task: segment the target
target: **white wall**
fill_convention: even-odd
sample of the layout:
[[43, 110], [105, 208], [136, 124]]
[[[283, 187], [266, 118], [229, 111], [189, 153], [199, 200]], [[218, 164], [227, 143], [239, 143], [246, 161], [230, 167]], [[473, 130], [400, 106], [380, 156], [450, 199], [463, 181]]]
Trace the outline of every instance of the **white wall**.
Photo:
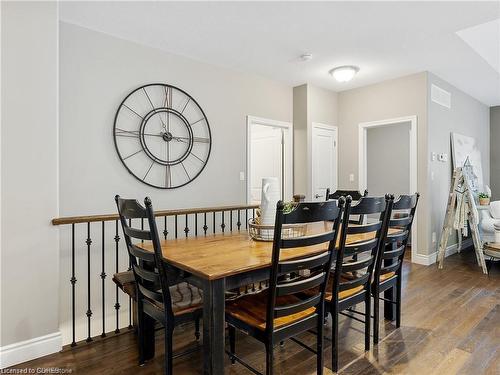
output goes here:
[[[141, 199], [150, 195], [156, 209], [167, 209], [242, 204], [246, 203], [246, 181], [239, 181], [239, 171], [246, 171], [246, 116], [250, 115], [288, 122], [292, 121], [292, 87], [256, 76], [223, 69], [127, 41], [67, 23], [60, 23], [60, 206], [61, 216], [112, 213], [116, 211], [114, 194]], [[193, 96], [204, 110], [210, 124], [212, 133], [212, 151], [206, 168], [192, 183], [174, 190], [159, 190], [141, 183], [127, 172], [116, 154], [112, 133], [114, 115], [122, 99], [132, 90], [143, 84], [151, 82], [165, 82], [183, 89]], [[91, 226], [91, 285], [92, 335], [101, 334], [102, 325], [100, 272], [101, 236], [100, 222]], [[86, 337], [86, 232], [85, 224], [76, 226], [77, 300], [77, 340]], [[61, 228], [61, 323], [65, 343], [70, 342], [70, 253], [71, 245], [68, 228]], [[105, 294], [106, 332], [114, 329], [114, 286], [109, 280], [114, 272], [114, 222], [109, 222], [105, 228], [105, 271], [107, 275]], [[128, 300], [120, 291], [120, 326], [128, 325]], [[121, 240], [119, 270], [125, 270], [129, 264]]]
[[[484, 184], [489, 184], [490, 178], [490, 128], [489, 107], [456, 88], [433, 74], [429, 72], [428, 77], [428, 149], [429, 171], [430, 211], [430, 232], [427, 240], [432, 253], [436, 251], [437, 244], [431, 241], [432, 232], [436, 232], [438, 240], [442, 227], [446, 211], [447, 200], [451, 183], [452, 166], [450, 133], [455, 132], [475, 138], [481, 151]], [[432, 83], [451, 93], [451, 108], [449, 109], [431, 101], [430, 91]], [[448, 162], [430, 161], [430, 152], [445, 153], [449, 155]], [[456, 243], [456, 238], [449, 240], [449, 245]], [[430, 179], [433, 172], [434, 180]]]
[[[1, 105], [2, 109], [1, 170], [1, 300], [2, 310], [0, 336], [0, 368], [59, 350], [61, 343], [59, 332], [58, 300], [59, 288], [59, 248], [58, 231], [50, 223], [51, 218], [58, 215], [58, 165], [57, 60], [58, 16], [56, 2], [27, 3], [19, 2], [1, 2], [2, 14], [2, 70]], [[27, 346], [26, 340], [36, 339]], [[35, 341], [42, 336], [42, 341]]]

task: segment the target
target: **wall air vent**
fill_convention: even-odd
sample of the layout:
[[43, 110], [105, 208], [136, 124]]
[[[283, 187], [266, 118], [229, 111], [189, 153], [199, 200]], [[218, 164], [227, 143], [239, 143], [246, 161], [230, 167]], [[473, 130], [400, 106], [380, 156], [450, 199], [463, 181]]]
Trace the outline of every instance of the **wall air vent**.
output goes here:
[[451, 108], [451, 93], [441, 88], [436, 85], [432, 84], [431, 87], [431, 100], [436, 103], [447, 108]]

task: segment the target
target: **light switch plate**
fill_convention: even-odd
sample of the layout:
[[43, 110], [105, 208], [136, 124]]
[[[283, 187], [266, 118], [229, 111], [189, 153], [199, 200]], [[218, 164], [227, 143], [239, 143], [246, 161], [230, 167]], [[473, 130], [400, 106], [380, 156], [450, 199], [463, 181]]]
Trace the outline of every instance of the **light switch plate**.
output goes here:
[[240, 181], [244, 181], [245, 179], [245, 173], [241, 171], [240, 170], [239, 177]]
[[350, 174], [349, 176], [349, 180], [350, 182], [354, 182], [354, 174]]

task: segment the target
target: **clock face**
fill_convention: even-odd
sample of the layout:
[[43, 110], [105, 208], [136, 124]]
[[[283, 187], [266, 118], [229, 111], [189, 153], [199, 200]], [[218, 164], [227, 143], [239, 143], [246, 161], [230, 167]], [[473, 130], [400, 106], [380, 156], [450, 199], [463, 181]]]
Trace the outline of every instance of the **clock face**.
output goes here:
[[133, 91], [122, 101], [116, 113], [113, 130], [115, 146], [121, 160], [130, 173], [143, 182], [151, 186], [164, 189], [171, 189], [185, 185], [193, 180], [202, 172], [209, 158], [211, 147], [211, 134], [208, 121], [202, 109], [192, 97], [182, 90], [173, 86], [165, 84], [148, 84]]

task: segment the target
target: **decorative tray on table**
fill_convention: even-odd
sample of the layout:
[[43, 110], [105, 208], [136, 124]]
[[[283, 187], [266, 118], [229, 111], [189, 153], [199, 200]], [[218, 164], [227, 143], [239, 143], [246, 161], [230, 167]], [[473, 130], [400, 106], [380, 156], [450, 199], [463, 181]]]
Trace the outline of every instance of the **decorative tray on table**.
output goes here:
[[[249, 233], [252, 239], [259, 241], [273, 241], [274, 237], [274, 225], [265, 225], [257, 224], [253, 218], [248, 220]], [[307, 231], [307, 224], [284, 224], [282, 227], [282, 239], [295, 238], [305, 236]]]

